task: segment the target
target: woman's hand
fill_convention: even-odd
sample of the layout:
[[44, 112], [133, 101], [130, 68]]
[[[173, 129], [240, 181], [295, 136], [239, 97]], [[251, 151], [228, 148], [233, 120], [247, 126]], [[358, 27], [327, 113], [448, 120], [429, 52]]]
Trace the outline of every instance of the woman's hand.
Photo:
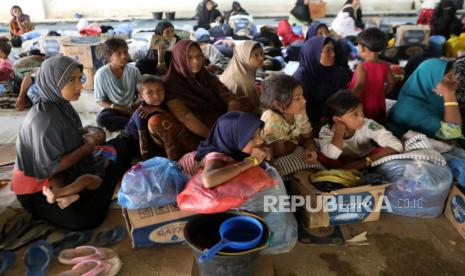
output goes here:
[[27, 104], [27, 101], [25, 97], [18, 97], [17, 101], [15, 105], [16, 111], [24, 111], [25, 108]]
[[149, 117], [154, 113], [157, 112], [166, 112], [165, 110], [157, 106], [143, 106], [138, 108], [139, 114], [140, 117], [145, 119]]
[[253, 149], [251, 153], [251, 156], [257, 158], [258, 162], [258, 164], [260, 164], [265, 160], [271, 160], [271, 153], [266, 147], [262, 148], [257, 147]]
[[458, 84], [457, 82], [447, 81], [442, 81], [438, 83], [438, 85], [433, 90], [436, 94], [442, 97], [443, 97], [445, 102], [453, 102], [457, 101], [456, 96], [456, 91]]
[[159, 44], [157, 47], [158, 61], [159, 64], [164, 64], [165, 62], [165, 57], [166, 49], [164, 45], [163, 44]]

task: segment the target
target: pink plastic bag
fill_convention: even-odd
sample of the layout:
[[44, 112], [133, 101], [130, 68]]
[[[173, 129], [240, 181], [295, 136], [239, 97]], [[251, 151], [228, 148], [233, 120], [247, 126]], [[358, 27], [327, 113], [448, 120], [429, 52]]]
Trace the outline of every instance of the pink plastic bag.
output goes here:
[[250, 198], [254, 196], [258, 192], [272, 187], [278, 184], [278, 180], [272, 177], [259, 167], [253, 167], [228, 181], [214, 188], [210, 189], [204, 187], [201, 178], [204, 169], [200, 170], [190, 179], [185, 188], [177, 197], [177, 203], [180, 209], [204, 214], [223, 212], [240, 206]]

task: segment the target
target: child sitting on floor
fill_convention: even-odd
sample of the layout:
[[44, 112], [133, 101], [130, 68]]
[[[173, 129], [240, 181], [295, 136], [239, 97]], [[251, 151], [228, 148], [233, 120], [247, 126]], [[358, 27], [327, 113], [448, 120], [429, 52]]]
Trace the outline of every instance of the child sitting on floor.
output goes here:
[[361, 32], [357, 37], [358, 47], [360, 54], [365, 61], [357, 66], [351, 82], [350, 81], [349, 88], [356, 96], [360, 97], [366, 117], [383, 125], [386, 120], [386, 111], [385, 96], [392, 92], [395, 86], [395, 78], [390, 68], [390, 64], [380, 59], [378, 54], [387, 46], [387, 37], [384, 32], [377, 28], [369, 28]]
[[[84, 134], [83, 136], [87, 143], [95, 145], [94, 155], [101, 155], [102, 162], [102, 170], [96, 174], [89, 174], [91, 173], [84, 174], [76, 178], [72, 183], [67, 185], [69, 176], [61, 175], [60, 173], [52, 177], [49, 182], [48, 186], [44, 186], [42, 192], [46, 197], [48, 203], [52, 204], [57, 203], [60, 208], [63, 209], [79, 199], [79, 193], [85, 190], [94, 190], [98, 189], [103, 181], [102, 179], [105, 168], [110, 164], [108, 159], [103, 159], [103, 155], [107, 158], [107, 149], [102, 150], [104, 142], [106, 141], [106, 134], [101, 128], [90, 126], [84, 127]], [[115, 159], [114, 157], [109, 157], [109, 159]]]
[[111, 131], [122, 130], [126, 125], [134, 110], [136, 98], [136, 86], [137, 82], [140, 77], [140, 72], [135, 66], [128, 65], [129, 57], [127, 44], [123, 39], [113, 38], [106, 41], [103, 46], [103, 51], [108, 64], [100, 68], [96, 73], [94, 78], [95, 82], [94, 92], [97, 103], [104, 108], [97, 116], [97, 122], [99, 126], [104, 127]]
[[[207, 139], [198, 146], [197, 151], [191, 152], [183, 156], [178, 162], [187, 174], [194, 175], [200, 168], [205, 167], [202, 179], [203, 185], [207, 188], [212, 188], [217, 186], [240, 174], [242, 172], [252, 167], [260, 165], [265, 160], [270, 160], [271, 157], [269, 149], [262, 147], [264, 142], [260, 135], [260, 132], [263, 126], [263, 122], [251, 114], [243, 112], [230, 112], [221, 116], [216, 122], [212, 128]], [[225, 164], [234, 161], [240, 162], [228, 166]]]
[[14, 69], [13, 64], [8, 58], [9, 55], [11, 51], [11, 46], [8, 42], [4, 40], [0, 40], [0, 82], [9, 81], [13, 79], [14, 77]]
[[151, 116], [157, 113], [166, 112], [167, 109], [164, 104], [165, 94], [165, 87], [162, 79], [152, 75], [143, 75], [139, 80], [137, 84], [137, 88], [139, 92], [139, 97], [142, 102], [137, 110], [132, 115], [123, 132], [123, 136], [129, 138], [133, 144], [139, 144], [140, 154], [143, 161], [153, 156], [150, 151], [151, 147], [150, 138], [150, 134], [148, 130], [148, 121]]
[[325, 117], [328, 122], [320, 131], [319, 138], [321, 153], [318, 157], [320, 162], [327, 168], [336, 168], [362, 170], [371, 166], [374, 161], [386, 156], [399, 153], [403, 151], [402, 143], [390, 132], [381, 125], [370, 119], [365, 118], [363, 111], [363, 107], [359, 99], [348, 90], [340, 90], [329, 98], [326, 103], [325, 110]]
[[265, 80], [262, 85], [262, 91], [260, 97], [261, 107], [265, 110], [260, 118], [265, 124], [262, 135], [265, 141], [271, 148], [273, 152], [273, 156], [276, 160], [275, 165], [279, 172], [284, 176], [306, 168], [310, 168], [317, 163], [317, 154], [315, 151], [315, 145], [312, 134], [312, 128], [306, 113], [306, 100], [303, 95], [303, 89], [301, 84], [291, 76], [285, 75], [273, 75]]

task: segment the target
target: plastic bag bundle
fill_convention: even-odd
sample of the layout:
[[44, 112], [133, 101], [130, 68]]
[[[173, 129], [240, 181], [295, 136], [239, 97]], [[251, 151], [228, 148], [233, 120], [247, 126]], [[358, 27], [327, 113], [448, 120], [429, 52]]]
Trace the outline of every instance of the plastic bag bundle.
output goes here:
[[120, 190], [118, 196], [118, 204], [128, 209], [138, 209], [161, 206], [176, 202], [176, 197], [183, 189], [185, 184], [188, 180], [176, 163], [165, 158], [160, 157], [156, 157], [137, 164], [127, 171], [123, 178]]
[[261, 251], [262, 254], [278, 254], [290, 252], [294, 247], [297, 241], [298, 225], [293, 213], [291, 212], [265, 212], [264, 208], [265, 204], [264, 202], [265, 196], [269, 197], [270, 196], [278, 197], [288, 195], [282, 179], [276, 169], [271, 166], [267, 166], [266, 171], [272, 177], [279, 180], [278, 184], [273, 187], [258, 193], [242, 205], [239, 209], [245, 210], [256, 214], [264, 219], [270, 230], [272, 237], [270, 247]]
[[386, 191], [386, 195], [392, 208], [392, 213], [402, 215], [413, 217], [417, 217], [432, 218], [441, 215], [448, 194], [452, 183], [452, 175], [448, 166], [440, 166], [426, 161], [410, 160], [394, 160], [381, 165], [376, 171], [384, 176], [391, 185]]

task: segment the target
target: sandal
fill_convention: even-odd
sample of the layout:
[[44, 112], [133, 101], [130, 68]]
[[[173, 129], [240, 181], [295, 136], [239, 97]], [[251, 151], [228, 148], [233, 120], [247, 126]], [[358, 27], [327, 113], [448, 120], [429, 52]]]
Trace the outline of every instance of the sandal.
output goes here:
[[87, 276], [113, 276], [117, 274], [120, 270], [123, 265], [118, 257], [110, 262], [99, 260], [89, 260], [83, 261], [77, 264], [70, 270], [59, 274], [59, 276], [80, 276], [78, 275]]
[[14, 253], [10, 251], [0, 251], [0, 275], [4, 275], [7, 270], [8, 270], [14, 265], [15, 261], [16, 258]]
[[107, 260], [117, 258], [117, 254], [113, 250], [105, 248], [99, 248], [92, 246], [80, 246], [73, 249], [66, 249], [61, 252], [58, 257], [58, 261], [63, 264], [68, 265], [74, 265], [84, 261], [91, 260]]
[[92, 235], [91, 231], [84, 231], [80, 232], [72, 232], [67, 234], [62, 238], [59, 240], [52, 243], [51, 244], [54, 249], [54, 252], [55, 256], [58, 256], [60, 252], [66, 249], [74, 248], [81, 245], [85, 244], [91, 240], [92, 236]]
[[93, 244], [98, 247], [106, 247], [117, 243], [121, 241], [126, 235], [126, 231], [125, 227], [121, 225], [118, 225], [110, 229], [102, 231], [98, 233], [95, 237]]
[[53, 258], [53, 249], [47, 241], [43, 240], [39, 240], [28, 247], [25, 254], [24, 258], [26, 269], [26, 276], [46, 276], [50, 263]]

